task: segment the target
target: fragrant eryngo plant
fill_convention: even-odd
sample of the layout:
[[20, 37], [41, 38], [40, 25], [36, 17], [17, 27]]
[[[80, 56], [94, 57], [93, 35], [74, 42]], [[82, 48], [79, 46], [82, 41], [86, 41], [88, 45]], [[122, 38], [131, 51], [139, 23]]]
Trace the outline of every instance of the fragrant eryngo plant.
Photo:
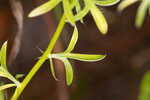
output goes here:
[[122, 11], [129, 6], [137, 2], [140, 2], [140, 6], [138, 8], [136, 16], [135, 24], [137, 28], [140, 28], [143, 24], [146, 14], [146, 13], [149, 9], [149, 14], [150, 12], [150, 0], [124, 0], [119, 4], [118, 9], [118, 11]]
[[[73, 72], [71, 64], [69, 60], [67, 59], [75, 59], [75, 60], [91, 62], [98, 61], [104, 58], [105, 58], [106, 55], [91, 54], [87, 54], [73, 53], [73, 49], [75, 48], [76, 43], [78, 39], [78, 30], [76, 24], [77, 21], [81, 21], [79, 22], [84, 23], [84, 17], [90, 12], [99, 30], [102, 34], [106, 34], [108, 30], [108, 26], [105, 18], [103, 14], [99, 8], [97, 7], [100, 6], [110, 6], [115, 4], [119, 2], [119, 0], [83, 0], [84, 5], [81, 6], [81, 2], [80, 4], [79, 0], [51, 0], [49, 1], [48, 1], [42, 5], [33, 10], [29, 15], [29, 17], [35, 17], [43, 14], [46, 13], [54, 8], [59, 4], [62, 4], [64, 13], [54, 34], [46, 50], [47, 51], [42, 52], [42, 55], [30, 71], [22, 82], [20, 82], [8, 72], [6, 65], [6, 59], [1, 59], [1, 66], [2, 64], [1, 70], [0, 68], [2, 74], [0, 74], [1, 76], [7, 78], [13, 82], [12, 84], [8, 84], [2, 83], [5, 85], [1, 85], [1, 90], [15, 86], [16, 88], [15, 92], [11, 99], [12, 100], [17, 100], [20, 95], [24, 89], [45, 61], [48, 60], [50, 61], [50, 66], [53, 77], [57, 80], [54, 69], [53, 63], [53, 59], [58, 59], [62, 61], [64, 63], [66, 72], [66, 81], [67, 85], [70, 85], [72, 83], [73, 77]], [[74, 31], [70, 42], [67, 49], [63, 52], [57, 53], [52, 53], [53, 47], [54, 49], [55, 44], [59, 37], [64, 27], [65, 23], [67, 23], [71, 24], [74, 29]], [[4, 50], [5, 54], [1, 53], [2, 58], [6, 58], [6, 49]], [[5, 43], [3, 48], [2, 46], [2, 53], [3, 51], [4, 46], [5, 47], [7, 43]], [[74, 15], [73, 10], [74, 8], [76, 11], [76, 13]], [[3, 98], [3, 90], [1, 93]]]

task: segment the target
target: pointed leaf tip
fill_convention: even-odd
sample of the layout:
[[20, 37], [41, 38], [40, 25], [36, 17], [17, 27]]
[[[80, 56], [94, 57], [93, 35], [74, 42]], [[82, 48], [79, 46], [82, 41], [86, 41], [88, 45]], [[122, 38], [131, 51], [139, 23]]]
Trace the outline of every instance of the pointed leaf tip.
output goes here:
[[6, 70], [7, 68], [6, 61], [6, 57], [7, 45], [7, 41], [2, 45], [0, 53], [0, 58], [1, 66], [5, 68]]
[[92, 62], [99, 61], [105, 58], [106, 56], [107, 55], [103, 55], [89, 54], [83, 54], [73, 53], [69, 53], [65, 55], [68, 59], [69, 58], [82, 61]]
[[54, 69], [52, 58], [49, 58], [50, 63], [50, 67], [53, 78], [57, 81], [58, 79], [57, 80], [56, 75]]
[[65, 66], [66, 72], [66, 81], [68, 86], [70, 86], [73, 80], [73, 72], [72, 67], [69, 61], [67, 61], [69, 60], [64, 58], [63, 61]]
[[51, 0], [38, 7], [31, 11], [31, 13], [29, 13], [28, 17], [34, 17], [39, 16], [45, 13], [46, 13], [51, 10], [62, 1], [60, 0]]

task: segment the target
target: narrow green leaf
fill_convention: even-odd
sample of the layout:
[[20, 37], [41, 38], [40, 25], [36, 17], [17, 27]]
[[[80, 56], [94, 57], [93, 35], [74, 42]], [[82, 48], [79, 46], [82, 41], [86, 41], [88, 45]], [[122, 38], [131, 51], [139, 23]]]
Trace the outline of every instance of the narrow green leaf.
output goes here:
[[16, 74], [15, 77], [17, 79], [23, 78], [24, 76], [24, 74]]
[[94, 5], [92, 5], [90, 11], [91, 9], [91, 13], [98, 28], [102, 34], [106, 34], [108, 29], [108, 26], [105, 18], [100, 10]]
[[109, 6], [114, 5], [120, 1], [121, 0], [97, 0], [94, 2], [98, 5], [103, 6]]
[[119, 12], [123, 11], [124, 9], [133, 4], [137, 2], [138, 1], [140, 0], [123, 0], [119, 5], [117, 9], [118, 9]]
[[66, 51], [64, 52], [71, 52], [74, 48], [78, 39], [78, 31], [76, 25], [74, 28], [74, 31], [69, 45]]
[[7, 68], [6, 61], [6, 57], [7, 45], [7, 40], [2, 46], [0, 53], [1, 66], [5, 68], [6, 70]]
[[149, 3], [150, 1], [148, 0], [143, 0], [138, 9], [136, 17], [136, 23], [135, 23], [137, 28], [139, 28], [143, 25], [144, 19], [146, 15], [147, 9], [148, 11]]
[[141, 85], [140, 91], [139, 100], [150, 100], [150, 71], [148, 72], [144, 75], [144, 76], [142, 80]]
[[10, 88], [16, 86], [16, 84], [8, 84], [0, 86], [0, 91], [4, 90], [8, 88]]
[[51, 57], [54, 58], [59, 59], [64, 58], [68, 58], [77, 60], [84, 61], [92, 62], [99, 61], [105, 58], [106, 56], [107, 55], [103, 55], [89, 54], [85, 54], [71, 53], [60, 53], [56, 54], [52, 54]]
[[[5, 100], [4, 91], [2, 91], [4, 90], [0, 91], [0, 100]], [[0, 83], [0, 86], [4, 85], [2, 84], [4, 83]]]
[[85, 54], [81, 54], [73, 53], [69, 53], [64, 55], [68, 58], [79, 60], [82, 61], [94, 62], [97, 61], [104, 59], [106, 55], [99, 55]]
[[66, 72], [66, 79], [68, 87], [70, 85], [71, 85], [73, 78], [73, 72], [72, 67], [69, 61], [67, 61], [69, 60], [64, 58], [63, 61], [65, 66]]
[[72, 11], [71, 4], [69, 1], [70, 0], [63, 0], [63, 3], [64, 13], [71, 25], [72, 24], [74, 27], [75, 23], [73, 17], [74, 16]]
[[43, 14], [46, 13], [51, 10], [63, 0], [49, 0], [49, 1], [38, 7], [32, 11], [31, 12], [28, 16], [29, 17], [35, 17]]
[[56, 75], [54, 69], [52, 58], [49, 58], [50, 63], [50, 67], [52, 75], [53, 76], [55, 80], [59, 80], [56, 78]]

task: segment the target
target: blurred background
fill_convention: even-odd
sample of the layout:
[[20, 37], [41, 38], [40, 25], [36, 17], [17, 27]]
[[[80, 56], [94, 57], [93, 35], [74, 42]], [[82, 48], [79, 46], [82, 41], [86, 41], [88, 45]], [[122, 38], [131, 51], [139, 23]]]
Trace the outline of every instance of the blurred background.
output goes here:
[[[134, 24], [135, 20], [136, 11], [139, 4], [134, 4], [128, 8], [122, 13], [118, 13], [116, 9], [117, 5], [110, 7], [100, 8], [104, 14], [106, 18], [109, 25], [109, 30], [107, 35], [101, 35], [96, 26], [90, 14], [84, 18], [84, 24], [76, 23], [79, 30], [79, 40], [74, 51], [79, 53], [102, 54], [107, 54], [107, 56], [104, 60], [97, 62], [92, 63], [76, 61], [72, 60], [73, 67], [74, 71], [74, 79], [72, 84], [69, 88], [65, 84], [65, 72], [63, 64], [59, 61], [55, 61], [55, 68], [58, 78], [62, 81], [55, 81], [52, 76], [50, 70], [49, 66], [49, 62], [46, 62], [37, 73], [25, 89], [21, 96], [20, 96], [19, 100], [138, 100], [138, 98], [141, 80], [145, 72], [147, 72], [150, 68], [150, 27], [149, 29], [150, 22], [150, 18], [146, 17], [143, 27], [140, 29], [136, 29]], [[29, 18], [27, 17], [30, 11], [45, 1], [39, 0], [21, 0], [22, 5], [24, 10], [24, 16], [23, 31], [21, 39], [21, 45], [20, 50], [15, 60], [9, 66], [10, 72], [14, 74], [19, 73], [27, 74], [32, 67], [41, 55], [39, 48], [45, 50], [52, 36], [56, 29], [58, 22], [53, 11], [41, 16], [34, 18]], [[17, 26], [11, 10], [10, 5], [7, 0], [1, 0], [0, 5], [0, 45], [6, 40], [14, 38], [15, 30], [14, 30]], [[72, 34], [72, 27], [67, 23], [60, 38], [55, 47], [54, 52], [62, 51], [66, 48]], [[12, 95], [13, 91], [11, 88], [8, 93], [8, 97]], [[10, 43], [10, 48], [14, 45]]]

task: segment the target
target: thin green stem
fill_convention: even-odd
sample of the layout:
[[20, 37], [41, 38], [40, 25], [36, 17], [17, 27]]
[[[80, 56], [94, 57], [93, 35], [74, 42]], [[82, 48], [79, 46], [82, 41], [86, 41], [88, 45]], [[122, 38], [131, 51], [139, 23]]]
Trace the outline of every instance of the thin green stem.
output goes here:
[[65, 19], [66, 19], [65, 15], [63, 15], [58, 26], [56, 31], [49, 44], [48, 47], [42, 56], [33, 67], [25, 78], [21, 84], [22, 85], [18, 88], [16, 88], [16, 90], [14, 94], [11, 99], [12, 100], [17, 100], [18, 98], [21, 94], [24, 89], [30, 81], [32, 78], [36, 73], [48, 57], [48, 56], [52, 51], [56, 42], [60, 35], [62, 31], [65, 24]]

